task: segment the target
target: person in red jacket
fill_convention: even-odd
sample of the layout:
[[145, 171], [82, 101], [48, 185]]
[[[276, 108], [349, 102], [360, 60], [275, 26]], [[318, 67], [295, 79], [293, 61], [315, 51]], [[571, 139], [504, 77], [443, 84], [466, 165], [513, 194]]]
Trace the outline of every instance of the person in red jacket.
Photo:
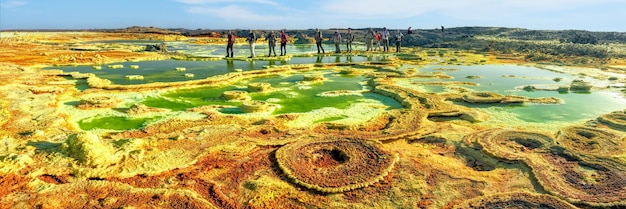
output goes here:
[[376, 31], [375, 35], [376, 45], [375, 50], [379, 50], [380, 48], [381, 36], [380, 32]]
[[286, 55], [287, 51], [286, 50], [286, 45], [288, 41], [288, 37], [284, 29], [281, 31], [280, 42], [280, 52], [281, 50], [280, 56], [282, 56]]

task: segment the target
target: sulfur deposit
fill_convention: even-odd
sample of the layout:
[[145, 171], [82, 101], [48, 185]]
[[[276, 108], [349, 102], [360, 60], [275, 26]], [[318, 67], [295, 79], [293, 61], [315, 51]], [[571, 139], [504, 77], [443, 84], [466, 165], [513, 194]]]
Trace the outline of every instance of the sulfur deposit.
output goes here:
[[[234, 58], [222, 58], [225, 37], [185, 37], [175, 34], [74, 32], [60, 33], [18, 33], [7, 36], [2, 31], [0, 56], [0, 208], [429, 208], [580, 208], [587, 209], [626, 207], [626, 119], [623, 95], [623, 69], [613, 66], [598, 68], [605, 60], [593, 60], [593, 66], [582, 68], [567, 65], [563, 59], [556, 66], [525, 62], [524, 54], [506, 55], [489, 52], [479, 54], [459, 49], [407, 47], [400, 53], [355, 50], [352, 54], [318, 54], [306, 51], [309, 45], [295, 46], [289, 56], [244, 58], [236, 49]], [[145, 41], [161, 41], [171, 46], [169, 52], [144, 50]], [[611, 65], [624, 65], [624, 60], [610, 59]], [[117, 44], [121, 41], [137, 40], [140, 44]], [[457, 34], [446, 32], [444, 39]], [[198, 56], [199, 52], [216, 56]]]

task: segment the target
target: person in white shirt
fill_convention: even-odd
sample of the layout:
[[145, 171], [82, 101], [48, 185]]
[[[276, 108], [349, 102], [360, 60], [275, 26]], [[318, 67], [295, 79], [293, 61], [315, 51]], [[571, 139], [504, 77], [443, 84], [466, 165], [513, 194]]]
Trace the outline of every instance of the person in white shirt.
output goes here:
[[381, 33], [381, 38], [383, 46], [383, 50], [384, 52], [388, 52], [389, 46], [389, 37], [390, 35], [388, 30], [384, 27], [382, 32]]

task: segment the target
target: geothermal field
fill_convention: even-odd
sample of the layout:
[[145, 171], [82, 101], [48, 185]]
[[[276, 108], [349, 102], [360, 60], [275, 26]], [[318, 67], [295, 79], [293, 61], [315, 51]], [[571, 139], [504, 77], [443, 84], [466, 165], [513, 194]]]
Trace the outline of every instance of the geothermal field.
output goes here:
[[353, 52], [333, 53], [334, 45], [325, 42], [326, 53], [318, 54], [310, 31], [288, 31], [290, 38], [286, 56], [267, 56], [267, 41], [257, 40], [256, 57], [250, 59], [248, 45], [241, 36], [236, 40], [234, 58], [226, 58], [224, 34], [206, 36], [157, 33], [89, 31], [74, 32], [0, 32], [0, 208], [588, 208], [626, 208], [626, 44], [608, 41], [601, 44], [570, 43], [554, 40], [515, 39], [513, 32], [498, 36], [469, 34], [461, 29], [449, 29], [447, 34], [419, 31], [407, 37], [407, 46], [399, 53], [366, 50], [363, 40], [357, 39]]

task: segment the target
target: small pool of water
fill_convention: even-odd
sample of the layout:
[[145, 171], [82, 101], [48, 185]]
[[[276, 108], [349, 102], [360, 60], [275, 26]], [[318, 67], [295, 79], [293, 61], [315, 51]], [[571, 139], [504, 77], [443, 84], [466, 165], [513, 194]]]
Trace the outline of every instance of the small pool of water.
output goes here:
[[118, 116], [110, 116], [102, 117], [96, 116], [96, 117], [85, 119], [78, 122], [80, 128], [84, 130], [106, 129], [109, 130], [124, 130], [137, 129], [141, 128], [150, 121], [154, 120], [154, 118], [133, 118]]
[[593, 119], [601, 115], [611, 112], [626, 109], [626, 101], [614, 93], [606, 92], [578, 93], [568, 93], [564, 94], [553, 91], [539, 91], [531, 92], [521, 91], [514, 94], [529, 97], [554, 97], [561, 98], [565, 104], [555, 105], [530, 104], [519, 107], [511, 106], [514, 107], [506, 110], [509, 112], [516, 113], [520, 119], [528, 122], [541, 123], [552, 122], [556, 121], [561, 122], [571, 122], [588, 119]]
[[[477, 91], [489, 91], [501, 93], [515, 89], [516, 87], [536, 84], [565, 85], [569, 85], [576, 77], [566, 74], [550, 71], [532, 67], [509, 65], [487, 65], [465, 66], [440, 66], [438, 65], [421, 68], [410, 65], [406, 65], [402, 68], [418, 68], [419, 73], [441, 73], [452, 76], [452, 79], [425, 78], [413, 79], [411, 81], [422, 82], [448, 82], [452, 81], [459, 82], [470, 82], [480, 84], [477, 86], [464, 86]], [[560, 78], [560, 81], [554, 81], [555, 78]]]

